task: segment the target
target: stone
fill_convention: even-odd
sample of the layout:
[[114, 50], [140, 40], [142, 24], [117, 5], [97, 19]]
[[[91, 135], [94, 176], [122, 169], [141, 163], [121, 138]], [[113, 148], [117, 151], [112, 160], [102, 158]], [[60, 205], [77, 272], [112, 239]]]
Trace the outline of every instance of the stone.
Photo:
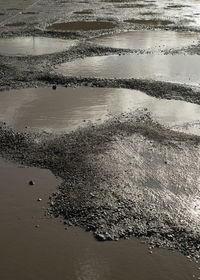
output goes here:
[[29, 183], [29, 185], [33, 186], [34, 184], [35, 186], [35, 182], [32, 180], [30, 180]]

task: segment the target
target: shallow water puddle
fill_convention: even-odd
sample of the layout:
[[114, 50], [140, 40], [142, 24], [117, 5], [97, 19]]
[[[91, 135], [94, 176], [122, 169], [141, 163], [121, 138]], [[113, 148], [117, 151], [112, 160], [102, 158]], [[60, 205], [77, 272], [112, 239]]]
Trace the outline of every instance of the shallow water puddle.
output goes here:
[[[55, 219], [49, 219], [44, 216], [44, 210], [47, 206], [48, 197], [56, 190], [56, 186], [60, 183], [50, 171], [37, 168], [22, 168], [4, 161], [0, 157], [0, 212], [1, 234], [0, 244], [1, 248], [0, 255], [1, 259], [0, 266], [0, 277], [5, 280], [12, 279], [18, 280], [25, 279], [30, 280], [35, 279], [40, 280], [47, 279], [51, 280], [58, 279], [66, 279], [75, 280], [82, 279], [86, 280], [101, 279], [131, 280], [134, 276], [139, 280], [147, 279], [174, 280], [190, 280], [193, 274], [199, 275], [196, 265], [178, 252], [173, 252], [161, 249], [154, 249], [152, 254], [148, 253], [147, 246], [134, 238], [127, 240], [121, 240], [117, 242], [97, 242], [88, 232], [72, 227], [65, 231], [63, 224]], [[28, 183], [31, 178], [35, 181], [35, 185], [31, 187]], [[38, 202], [38, 198], [43, 199]]]
[[149, 96], [142, 92], [128, 89], [96, 88], [60, 88], [56, 90], [49, 88], [40, 88], [6, 91], [0, 93], [0, 120], [5, 122], [17, 129], [21, 130], [26, 129], [51, 131], [56, 132], [69, 132], [81, 126], [87, 125], [88, 121], [100, 123], [111, 117], [111, 115], [134, 111], [139, 108], [146, 109], [152, 113], [153, 117], [160, 122], [172, 128], [194, 134], [200, 135], [200, 106], [194, 104], [181, 101], [158, 99]]
[[92, 14], [93, 12], [93, 10], [91, 9], [84, 9], [86, 10], [76, 11], [75, 10], [74, 14], [78, 14], [82, 15], [83, 13], [83, 15]]
[[75, 40], [66, 40], [51, 38], [39, 37], [35, 37], [29, 36], [31, 37], [19, 37], [3, 39], [0, 39], [0, 54], [3, 55], [12, 55], [16, 56], [31, 55], [38, 55], [54, 53], [64, 51], [75, 45], [78, 42]]
[[116, 27], [116, 25], [110, 22], [92, 21], [75, 21], [73, 22], [68, 22], [56, 23], [52, 25], [47, 27], [48, 30], [68, 31], [85, 31], [98, 30], [107, 29], [111, 29]]
[[173, 22], [169, 20], [156, 19], [150, 20], [140, 19], [142, 20], [138, 19], [128, 19], [130, 20], [126, 20], [124, 21], [130, 23], [134, 24], [147, 25], [156, 26], [160, 26], [172, 24]]
[[7, 24], [4, 26], [11, 27], [21, 27], [26, 25], [26, 23], [24, 22], [20, 22], [16, 23]]
[[158, 31], [145, 30], [141, 31], [135, 31], [119, 33], [119, 34], [103, 36], [92, 40], [91, 41], [99, 45], [109, 47], [127, 49], [149, 49], [153, 48], [153, 51], [156, 47], [158, 50], [165, 49], [176, 48], [180, 48], [195, 44], [197, 44], [198, 40], [198, 35], [193, 33], [187, 32], [163, 31]]
[[191, 56], [187, 55], [145, 55], [129, 54], [127, 55], [116, 55], [100, 56], [90, 57], [62, 64], [57, 67], [57, 71], [62, 74], [68, 76], [96, 77], [99, 78], [134, 78], [151, 79], [155, 80], [182, 83], [193, 85], [199, 85], [200, 60], [200, 56], [196, 55]]

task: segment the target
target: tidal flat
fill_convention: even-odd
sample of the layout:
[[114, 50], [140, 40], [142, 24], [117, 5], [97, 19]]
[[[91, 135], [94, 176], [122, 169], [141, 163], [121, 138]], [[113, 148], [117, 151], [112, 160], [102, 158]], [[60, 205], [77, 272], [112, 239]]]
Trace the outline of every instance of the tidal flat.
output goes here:
[[66, 1], [40, 0], [0, 1], [0, 179], [1, 214], [0, 221], [2, 228], [0, 277], [5, 280], [28, 279], [108, 279], [175, 279], [199, 279], [200, 231], [199, 146], [200, 104], [200, 90], [198, 76], [200, 68], [199, 58], [200, 50], [200, 24], [199, 20], [200, 6], [195, 0], [186, 0], [183, 5], [176, 1], [142, 1], [135, 3], [124, 1]]

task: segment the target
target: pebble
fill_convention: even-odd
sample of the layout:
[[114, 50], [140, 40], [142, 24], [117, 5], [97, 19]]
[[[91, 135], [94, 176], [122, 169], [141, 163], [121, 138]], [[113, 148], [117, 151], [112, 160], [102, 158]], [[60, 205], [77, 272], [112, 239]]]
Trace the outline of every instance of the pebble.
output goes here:
[[43, 200], [40, 198], [37, 199], [38, 203], [39, 202]]
[[29, 185], [33, 186], [34, 184], [35, 186], [35, 182], [32, 180], [30, 180], [29, 183]]
[[54, 90], [56, 90], [57, 86], [55, 85], [53, 85], [52, 88]]

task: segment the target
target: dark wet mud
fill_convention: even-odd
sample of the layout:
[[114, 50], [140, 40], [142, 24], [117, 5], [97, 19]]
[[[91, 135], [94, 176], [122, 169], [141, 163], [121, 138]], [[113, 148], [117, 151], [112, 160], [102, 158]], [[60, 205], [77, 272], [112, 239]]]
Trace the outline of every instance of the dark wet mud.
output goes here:
[[86, 22], [82, 21], [78, 21], [76, 22], [71, 22], [61, 23], [57, 23], [47, 27], [48, 30], [52, 30], [69, 31], [85, 31], [96, 30], [107, 29], [111, 29], [116, 27], [116, 25], [110, 22], [106, 22], [88, 21]]
[[11, 27], [19, 27], [27, 25], [25, 24], [27, 23], [20, 22], [19, 23], [15, 23], [7, 24], [4, 26]]
[[75, 11], [74, 14], [87, 14], [85, 15], [89, 14], [92, 14], [93, 12], [93, 10], [91, 10], [87, 9], [89, 10]]
[[26, 12], [22, 12], [22, 14], [27, 15], [34, 15], [39, 13], [37, 12], [33, 12], [29, 11], [31, 12], [27, 11], [28, 12], [24, 11]]
[[132, 19], [128, 19], [130, 20], [125, 20], [125, 22], [136, 24], [148, 25], [159, 26], [163, 26], [168, 25], [173, 23], [174, 22], [167, 20], [169, 21], [165, 20], [146, 20]]
[[139, 4], [135, 3], [136, 4], [131, 3], [129, 4], [128, 2], [127, 4], [123, 4], [117, 5], [114, 7], [121, 9], [128, 9], [126, 8], [131, 9], [138, 9], [145, 8], [149, 8], [150, 5], [151, 7], [155, 5], [153, 4], [141, 4], [137, 3]]
[[176, 4], [178, 5], [174, 4], [176, 5], [169, 5], [165, 8], [168, 9], [179, 9], [187, 7], [191, 7], [188, 5], [184, 5]]

